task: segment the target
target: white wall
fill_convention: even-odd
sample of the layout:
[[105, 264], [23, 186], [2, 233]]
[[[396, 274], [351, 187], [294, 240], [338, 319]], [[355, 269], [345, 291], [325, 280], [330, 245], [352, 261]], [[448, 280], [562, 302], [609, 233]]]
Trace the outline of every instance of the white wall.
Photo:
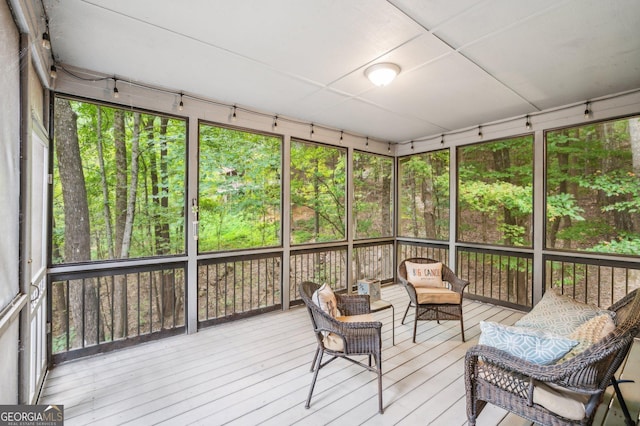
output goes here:
[[16, 404], [18, 399], [18, 338], [19, 322], [18, 307], [11, 305], [19, 292], [19, 217], [20, 183], [20, 86], [19, 35], [6, 2], [0, 2], [0, 94], [0, 169], [0, 384], [0, 404]]

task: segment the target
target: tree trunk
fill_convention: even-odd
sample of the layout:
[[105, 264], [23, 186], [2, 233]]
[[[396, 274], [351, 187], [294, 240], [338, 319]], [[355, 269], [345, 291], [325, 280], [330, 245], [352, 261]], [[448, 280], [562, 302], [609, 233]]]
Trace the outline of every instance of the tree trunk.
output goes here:
[[108, 250], [108, 259], [114, 259], [113, 234], [111, 223], [111, 216], [109, 194], [104, 161], [103, 151], [102, 130], [101, 132], [102, 122], [101, 106], [97, 106], [97, 123], [96, 127], [97, 141], [98, 159], [100, 171], [103, 199], [103, 214], [104, 216]]
[[[56, 98], [55, 105], [56, 139], [56, 153], [64, 205], [65, 226], [64, 253], [65, 262], [71, 263], [91, 260], [89, 212], [77, 130], [77, 117], [72, 109], [69, 101], [61, 98]], [[80, 280], [69, 282], [69, 307], [71, 322], [68, 326], [68, 332], [72, 335], [71, 345], [75, 348], [82, 347], [96, 342], [98, 322], [98, 305], [95, 287]]]
[[117, 258], [121, 258], [121, 251], [123, 244], [123, 238], [125, 229], [127, 202], [127, 172], [128, 168], [127, 163], [125, 126], [125, 114], [123, 110], [114, 109], [114, 138], [116, 175], [115, 204], [116, 211], [115, 216], [116, 229], [115, 236], [115, 254]]
[[131, 155], [130, 174], [131, 178], [126, 207], [126, 212], [122, 245], [120, 253], [120, 258], [128, 258], [131, 244], [132, 230], [135, 217], [135, 210], [137, 193], [138, 179], [140, 124], [140, 113], [134, 113], [133, 135], [131, 149]]

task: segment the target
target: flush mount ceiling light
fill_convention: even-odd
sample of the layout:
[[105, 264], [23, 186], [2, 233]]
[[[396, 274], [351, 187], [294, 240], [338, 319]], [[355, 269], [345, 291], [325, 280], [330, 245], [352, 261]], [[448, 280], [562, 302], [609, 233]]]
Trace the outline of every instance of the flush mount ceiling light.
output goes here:
[[398, 75], [400, 71], [400, 67], [398, 65], [391, 63], [378, 63], [380, 64], [375, 64], [369, 67], [365, 70], [365, 74], [370, 81], [375, 85], [380, 87], [388, 85]]

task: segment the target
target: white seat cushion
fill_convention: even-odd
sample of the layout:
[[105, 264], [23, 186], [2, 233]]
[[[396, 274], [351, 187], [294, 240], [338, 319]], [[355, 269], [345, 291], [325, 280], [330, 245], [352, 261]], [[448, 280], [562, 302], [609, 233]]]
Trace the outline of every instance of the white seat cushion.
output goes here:
[[582, 420], [585, 416], [585, 406], [589, 399], [589, 395], [577, 393], [558, 386], [553, 386], [549, 384], [538, 382], [534, 384], [533, 402], [544, 407], [550, 411], [568, 419], [575, 420]]

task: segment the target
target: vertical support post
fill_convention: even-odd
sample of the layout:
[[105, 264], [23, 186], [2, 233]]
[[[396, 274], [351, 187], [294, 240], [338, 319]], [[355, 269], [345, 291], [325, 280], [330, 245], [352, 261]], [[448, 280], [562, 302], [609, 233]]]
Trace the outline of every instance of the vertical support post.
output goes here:
[[457, 153], [455, 147], [451, 146], [449, 150], [450, 163], [449, 168], [449, 175], [450, 179], [449, 184], [450, 198], [449, 221], [449, 266], [456, 274], [458, 269], [457, 266], [456, 244], [457, 217], [457, 180], [458, 176], [457, 161]]
[[354, 157], [354, 151], [353, 147], [348, 147], [347, 152], [347, 168], [347, 191], [345, 203], [346, 207], [346, 227], [347, 247], [346, 270], [346, 275], [347, 294], [351, 294], [353, 290], [354, 280], [353, 262], [354, 248], [355, 222], [353, 212], [354, 190], [354, 175], [353, 171]]
[[281, 268], [282, 286], [281, 292], [282, 302], [282, 309], [285, 310], [289, 309], [290, 303], [290, 291], [291, 285], [290, 262], [291, 242], [290, 244], [291, 226], [291, 197], [290, 193], [291, 183], [291, 139], [289, 135], [285, 135], [283, 139], [282, 154], [282, 184], [281, 231], [281, 241], [283, 249]]
[[533, 212], [533, 283], [532, 305], [535, 305], [542, 297], [544, 285], [544, 271], [545, 267], [543, 258], [544, 240], [544, 231], [545, 215], [546, 209], [544, 205], [545, 197], [544, 191], [546, 186], [544, 184], [545, 180], [544, 167], [545, 162], [544, 135], [544, 131], [538, 130], [534, 134], [534, 169], [533, 202], [534, 207]]
[[198, 196], [198, 165], [199, 125], [197, 117], [193, 117], [193, 113], [189, 113], [188, 130], [188, 146], [187, 153], [188, 157], [187, 180], [187, 206], [185, 206], [187, 229], [187, 258], [185, 299], [186, 311], [186, 325], [187, 333], [190, 334], [197, 332], [198, 324], [198, 311], [197, 307], [198, 301], [197, 292], [198, 284], [198, 240], [194, 238], [197, 232], [196, 225], [194, 222], [192, 207], [193, 199], [197, 207], [199, 201]]

